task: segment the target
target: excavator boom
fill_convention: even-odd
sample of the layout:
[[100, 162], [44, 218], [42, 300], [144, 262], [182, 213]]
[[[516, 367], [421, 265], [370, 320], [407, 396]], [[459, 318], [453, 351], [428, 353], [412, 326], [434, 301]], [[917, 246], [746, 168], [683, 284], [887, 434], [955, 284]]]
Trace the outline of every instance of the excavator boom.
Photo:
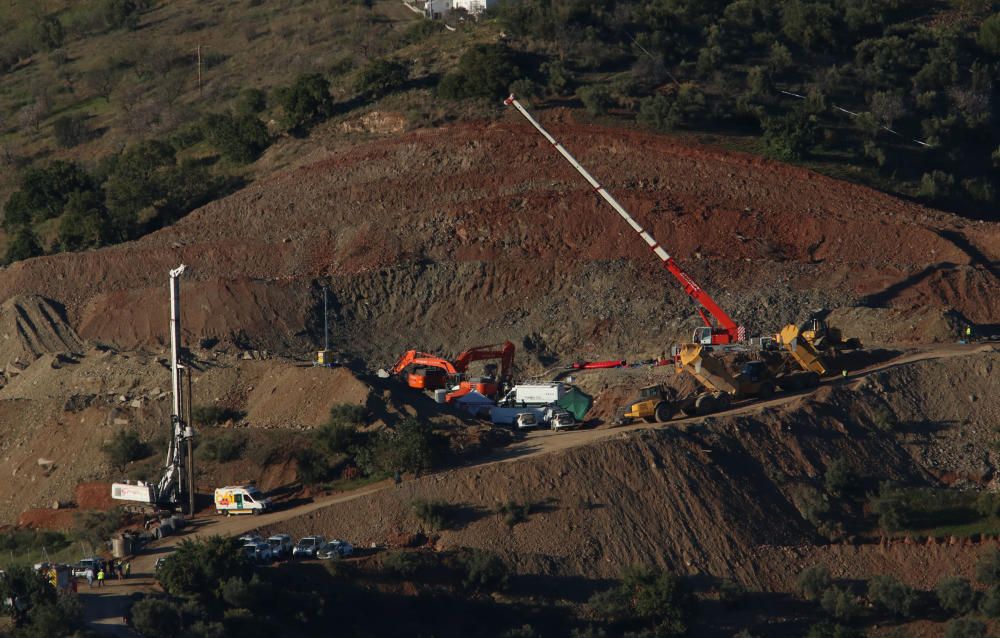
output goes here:
[[512, 370], [513, 359], [515, 354], [515, 346], [511, 341], [506, 341], [502, 344], [471, 347], [460, 354], [455, 360], [454, 367], [460, 373], [464, 373], [471, 362], [483, 360], [500, 359], [501, 363], [499, 381], [509, 381]]
[[398, 375], [408, 366], [412, 364], [414, 365], [434, 367], [444, 369], [449, 375], [454, 375], [458, 373], [455, 366], [450, 362], [444, 359], [431, 354], [410, 350], [402, 355], [397, 361], [392, 370], [392, 375]]
[[665, 267], [681, 284], [685, 292], [705, 309], [718, 323], [718, 327], [714, 326], [700, 308], [699, 313], [708, 327], [712, 328], [714, 343], [728, 343], [742, 341], [746, 338], [744, 327], [736, 324], [693, 279], [676, 263], [663, 246], [659, 244], [589, 172], [526, 110], [512, 94], [505, 100], [505, 104], [514, 106], [583, 177], [596, 191], [643, 240], [663, 263]]

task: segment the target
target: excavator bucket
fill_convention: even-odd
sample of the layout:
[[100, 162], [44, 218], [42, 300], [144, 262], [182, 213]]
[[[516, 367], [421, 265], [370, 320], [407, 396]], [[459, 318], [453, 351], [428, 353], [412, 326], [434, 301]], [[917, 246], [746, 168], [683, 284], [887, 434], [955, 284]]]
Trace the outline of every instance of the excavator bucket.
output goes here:
[[815, 346], [802, 336], [799, 328], [793, 324], [787, 324], [778, 335], [778, 340], [789, 352], [803, 370], [813, 372], [821, 376], [827, 374], [827, 368], [820, 353]]

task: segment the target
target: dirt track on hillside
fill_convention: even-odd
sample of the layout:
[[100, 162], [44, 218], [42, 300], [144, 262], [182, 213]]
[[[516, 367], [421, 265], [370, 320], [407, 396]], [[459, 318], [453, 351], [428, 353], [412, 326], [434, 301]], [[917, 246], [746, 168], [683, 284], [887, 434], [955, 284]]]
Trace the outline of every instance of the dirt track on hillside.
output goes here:
[[[387, 482], [257, 517], [201, 520], [187, 537], [209, 534], [238, 534], [255, 529], [291, 531], [300, 535], [319, 527], [360, 543], [383, 542], [389, 535], [415, 530], [398, 526], [415, 525], [405, 504], [416, 498], [444, 498], [452, 502], [475, 504], [481, 488], [487, 495], [505, 491], [515, 501], [558, 493], [556, 499], [543, 500], [527, 524], [495, 537], [504, 526], [487, 510], [471, 509], [469, 528], [443, 533], [438, 545], [467, 544], [501, 550], [527, 571], [560, 569], [553, 556], [571, 557], [568, 565], [585, 565], [591, 576], [613, 576], [622, 563], [663, 560], [681, 571], [730, 575], [759, 588], [789, 588], [789, 562], [802, 566], [828, 560], [841, 566], [842, 577], [853, 577], [873, 565], [904, 567], [914, 562], [904, 550], [861, 546], [847, 559], [843, 550], [826, 550], [813, 544], [814, 534], [793, 509], [778, 517], [773, 510], [789, 507], [780, 493], [762, 491], [761, 474], [743, 461], [734, 466], [718, 455], [737, 455], [724, 441], [730, 428], [760, 427], [739, 419], [746, 415], [775, 423], [772, 433], [750, 432], [747, 442], [770, 437], [787, 438], [780, 414], [799, 423], [825, 402], [838, 406], [837, 392], [877, 399], [884, 375], [935, 361], [973, 361], [996, 352], [994, 345], [952, 346], [925, 349], [830, 382], [810, 393], [779, 397], [767, 402], [743, 406], [713, 417], [678, 420], [661, 426], [637, 425], [624, 428], [557, 433], [539, 432], [474, 465], [408, 481], [398, 490]], [[98, 627], [119, 624], [125, 598], [114, 595], [150, 588], [153, 562], [183, 537], [172, 537], [157, 543], [133, 562], [137, 579], [124, 588], [106, 592], [104, 604], [88, 605], [89, 619]], [[858, 446], [850, 441], [864, 434], [857, 432], [843, 438], [841, 452], [868, 458], [868, 463], [905, 467], [909, 452], [895, 444]], [[946, 547], [915, 563], [932, 572], [970, 571], [977, 548]], [[791, 473], [792, 466], [819, 462], [801, 443], [793, 443], [801, 459], [774, 459]], [[604, 531], [573, 529], [573, 525], [609, 525], [618, 530], [618, 547]], [[614, 474], [587, 481], [587, 473], [606, 466], [616, 468]], [[747, 493], [714, 493], [728, 485], [743, 485]], [[772, 451], [750, 447], [738, 454], [773, 455]], [[664, 485], [645, 485], [658, 476], [657, 470], [664, 471]], [[502, 467], [508, 463], [523, 463], [515, 475]], [[555, 453], [557, 461], [543, 464], [535, 461]], [[522, 492], [521, 484], [536, 486], [533, 496]], [[702, 450], [706, 440], [714, 440], [714, 450]], [[589, 549], [577, 544], [604, 539]], [[698, 522], [706, 517], [715, 522], [710, 528]], [[823, 453], [831, 458], [837, 453], [829, 448]], [[525, 552], [520, 543], [527, 543], [533, 550]], [[716, 511], [698, 509], [709, 503]], [[685, 431], [694, 427], [695, 439]], [[641, 532], [645, 539], [629, 536]]]

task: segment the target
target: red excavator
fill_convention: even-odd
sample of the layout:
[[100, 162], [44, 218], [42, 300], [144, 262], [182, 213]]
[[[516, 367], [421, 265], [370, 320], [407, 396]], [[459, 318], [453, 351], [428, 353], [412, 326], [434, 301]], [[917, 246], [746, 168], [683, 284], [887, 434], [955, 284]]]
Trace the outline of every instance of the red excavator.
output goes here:
[[[457, 381], [459, 388], [447, 395], [445, 400], [450, 401], [474, 390], [486, 396], [495, 396], [499, 392], [501, 385], [510, 384], [515, 347], [509, 340], [502, 344], [479, 346], [467, 349], [456, 358], [454, 363], [438, 356], [413, 350], [407, 352], [399, 358], [392, 370], [392, 375], [402, 375], [408, 366], [417, 366], [404, 376], [409, 387], [421, 390], [432, 390], [444, 388]], [[495, 365], [487, 366], [487, 376], [464, 379], [463, 377], [471, 362], [491, 359], [500, 359], [500, 369], [497, 375]]]

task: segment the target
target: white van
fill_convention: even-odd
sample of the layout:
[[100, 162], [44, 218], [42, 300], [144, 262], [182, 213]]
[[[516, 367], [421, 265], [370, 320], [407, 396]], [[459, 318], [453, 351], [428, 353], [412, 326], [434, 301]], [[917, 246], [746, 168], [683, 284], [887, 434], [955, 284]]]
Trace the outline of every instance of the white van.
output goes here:
[[506, 407], [525, 406], [536, 406], [552, 404], [557, 402], [570, 391], [570, 386], [557, 382], [550, 383], [530, 384], [522, 384], [514, 386], [497, 405]]
[[236, 514], [259, 514], [271, 509], [271, 500], [267, 498], [254, 486], [229, 486], [215, 489], [214, 497], [217, 514], [231, 515]]

